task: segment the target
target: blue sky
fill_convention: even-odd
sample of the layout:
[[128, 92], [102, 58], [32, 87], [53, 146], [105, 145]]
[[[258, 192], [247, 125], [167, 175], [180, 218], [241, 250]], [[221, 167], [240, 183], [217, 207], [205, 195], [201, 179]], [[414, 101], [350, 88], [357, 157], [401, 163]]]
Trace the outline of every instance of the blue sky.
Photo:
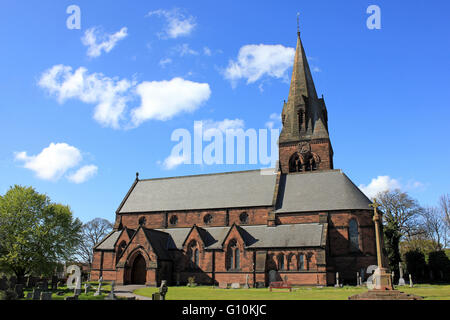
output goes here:
[[[0, 131], [2, 138], [0, 153], [0, 194], [4, 194], [13, 184], [29, 185], [50, 196], [53, 201], [70, 205], [75, 215], [85, 222], [96, 217], [114, 220], [114, 213], [139, 171], [141, 178], [150, 178], [253, 169], [264, 165], [164, 165], [176, 143], [170, 140], [174, 129], [183, 128], [193, 132], [194, 121], [203, 121], [211, 126], [227, 125], [231, 128], [266, 128], [274, 114], [280, 114], [289, 90], [292, 51], [296, 44], [296, 13], [300, 12], [300, 29], [318, 93], [324, 95], [328, 110], [330, 134], [335, 154], [335, 168], [341, 169], [359, 186], [370, 192], [386, 187], [400, 187], [425, 205], [434, 205], [442, 193], [450, 193], [449, 108], [450, 90], [448, 1], [282, 1], [80, 1], [6, 1], [0, 4], [2, 50], [0, 54]], [[381, 30], [371, 30], [366, 27], [367, 7], [373, 4], [381, 8]], [[68, 29], [66, 8], [75, 4], [81, 9], [81, 29]], [[267, 52], [277, 53], [267, 60]]]

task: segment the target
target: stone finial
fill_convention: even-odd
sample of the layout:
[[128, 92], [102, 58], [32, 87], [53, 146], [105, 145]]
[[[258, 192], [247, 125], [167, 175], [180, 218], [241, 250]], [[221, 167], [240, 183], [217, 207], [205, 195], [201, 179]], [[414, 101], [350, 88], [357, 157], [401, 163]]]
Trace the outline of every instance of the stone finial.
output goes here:
[[136, 172], [136, 180], [139, 180], [139, 172]]

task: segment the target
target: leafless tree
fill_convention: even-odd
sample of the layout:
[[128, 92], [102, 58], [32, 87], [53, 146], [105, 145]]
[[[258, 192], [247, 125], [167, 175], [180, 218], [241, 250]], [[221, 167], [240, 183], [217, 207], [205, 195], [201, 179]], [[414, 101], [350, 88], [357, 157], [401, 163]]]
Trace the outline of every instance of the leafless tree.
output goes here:
[[422, 213], [423, 220], [422, 225], [428, 239], [432, 241], [435, 251], [439, 251], [446, 248], [448, 240], [448, 229], [445, 212], [440, 208], [434, 207], [427, 207]]
[[440, 204], [440, 209], [443, 213], [446, 225], [447, 225], [448, 230], [450, 230], [450, 194], [445, 194], [440, 197], [440, 201], [439, 206]]
[[100, 218], [96, 218], [84, 224], [82, 228], [82, 241], [78, 250], [78, 254], [83, 261], [89, 263], [90, 267], [91, 266], [93, 255], [93, 247], [100, 241], [109, 233], [111, 232], [113, 225], [110, 221]]

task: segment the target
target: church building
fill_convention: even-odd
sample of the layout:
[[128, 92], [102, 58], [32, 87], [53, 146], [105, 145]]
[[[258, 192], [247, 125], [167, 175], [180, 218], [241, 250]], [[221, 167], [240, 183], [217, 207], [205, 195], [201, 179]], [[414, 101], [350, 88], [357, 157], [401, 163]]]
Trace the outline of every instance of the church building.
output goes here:
[[370, 201], [341, 170], [333, 169], [333, 150], [329, 134], [327, 110], [323, 96], [318, 98], [299, 31], [288, 99], [282, 110], [282, 129], [279, 139], [279, 166], [274, 174], [263, 174], [258, 170], [140, 180], [138, 175], [117, 210], [113, 231], [94, 247], [91, 279], [113, 280], [118, 284], [135, 284], [158, 285], [165, 279], [171, 285], [185, 285], [192, 276], [197, 284], [226, 286], [235, 283], [257, 287], [268, 286], [269, 282], [286, 280], [293, 285], [334, 285], [337, 271], [341, 282], [355, 284], [358, 271], [363, 278], [367, 267], [376, 263], [376, 250], [373, 212], [369, 205]]

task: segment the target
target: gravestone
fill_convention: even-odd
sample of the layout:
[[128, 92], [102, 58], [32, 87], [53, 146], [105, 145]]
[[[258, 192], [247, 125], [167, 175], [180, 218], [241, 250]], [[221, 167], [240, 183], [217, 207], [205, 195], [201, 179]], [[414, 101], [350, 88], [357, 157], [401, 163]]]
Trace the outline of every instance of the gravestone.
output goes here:
[[87, 295], [90, 290], [91, 286], [91, 284], [87, 283], [84, 284], [85, 294]]
[[165, 300], [165, 297], [167, 293], [168, 289], [167, 285], [167, 281], [166, 280], [162, 280], [161, 285], [159, 289], [159, 295], [160, 293], [161, 300]]
[[156, 292], [152, 294], [152, 300], [161, 300], [159, 292]]
[[219, 282], [219, 288], [226, 289], [228, 288], [228, 284], [225, 282]]
[[17, 295], [18, 300], [19, 299], [24, 298], [24, 293], [23, 288], [24, 290], [24, 285], [22, 284], [16, 284], [14, 290], [14, 291]]
[[256, 288], [264, 288], [265, 287], [265, 283], [263, 282], [256, 282]]
[[412, 277], [410, 273], [409, 275], [410, 286], [412, 289], [413, 286]]
[[249, 276], [247, 273], [246, 277], [246, 281], [244, 287], [245, 289], [249, 289]]
[[0, 290], [4, 290], [8, 289], [9, 285], [8, 287], [8, 280], [6, 276], [4, 274], [3, 276], [0, 280]]
[[363, 278], [359, 277], [359, 283], [361, 287], [362, 285], [362, 279]]
[[43, 290], [41, 290], [37, 288], [33, 289], [32, 295], [32, 299], [34, 300], [38, 300], [40, 299], [40, 295], [42, 291]]
[[340, 287], [339, 280], [339, 274], [340, 273], [336, 272], [336, 282], [335, 287]]
[[277, 271], [275, 270], [270, 270], [269, 273], [269, 283], [277, 281], [276, 280]]
[[69, 275], [68, 279], [66, 284], [68, 289], [74, 289], [75, 295], [77, 295], [81, 294], [81, 281], [82, 283], [81, 277], [81, 273], [80, 268], [76, 265], [72, 265], [67, 268], [67, 272]]
[[232, 283], [231, 286], [232, 289], [240, 289], [240, 283], [236, 282], [238, 283]]
[[395, 275], [394, 271], [392, 271], [391, 276], [391, 282], [394, 283], [394, 279]]
[[356, 273], [356, 277], [357, 283], [356, 281], [356, 286], [360, 286], [359, 278], [360, 280], [359, 272]]
[[95, 291], [94, 296], [98, 296], [102, 294], [101, 289], [102, 285], [102, 281], [103, 279], [104, 278], [100, 277], [98, 286], [96, 292]]
[[52, 300], [52, 292], [41, 292], [40, 299], [41, 300]]
[[105, 300], [116, 300], [116, 297], [114, 292], [115, 288], [115, 281], [112, 281], [111, 286], [111, 290], [107, 297], [105, 297]]
[[398, 285], [400, 286], [404, 286], [405, 285], [405, 281], [403, 277], [403, 269], [401, 263], [399, 263], [399, 270], [400, 276], [399, 274], [400, 279], [399, 277], [399, 281]]

